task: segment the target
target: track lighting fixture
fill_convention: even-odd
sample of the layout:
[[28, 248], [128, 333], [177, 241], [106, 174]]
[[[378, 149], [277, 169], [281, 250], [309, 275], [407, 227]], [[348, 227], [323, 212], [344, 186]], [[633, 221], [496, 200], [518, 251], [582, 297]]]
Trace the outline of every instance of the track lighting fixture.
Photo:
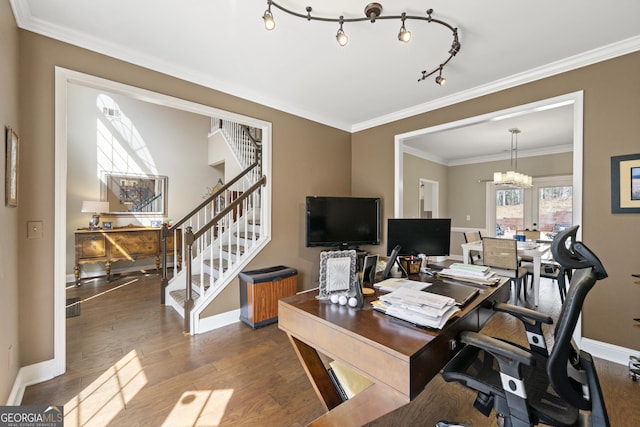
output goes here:
[[433, 9], [428, 9], [425, 16], [420, 16], [408, 15], [404, 12], [400, 15], [389, 16], [391, 15], [382, 16], [382, 5], [379, 3], [371, 3], [366, 6], [364, 10], [364, 17], [352, 18], [345, 18], [343, 15], [338, 18], [317, 17], [311, 15], [312, 9], [309, 5], [306, 8], [306, 14], [296, 12], [278, 4], [272, 0], [267, 0], [267, 9], [262, 16], [266, 30], [273, 30], [275, 27], [275, 22], [271, 10], [272, 6], [290, 15], [312, 21], [334, 22], [339, 24], [339, 28], [336, 35], [336, 40], [340, 46], [347, 46], [349, 39], [343, 28], [343, 23], [352, 23], [366, 21], [373, 23], [381, 19], [400, 19], [401, 25], [398, 35], [398, 40], [408, 44], [412, 37], [411, 32], [406, 29], [405, 20], [425, 21], [428, 23], [435, 23], [447, 28], [452, 32], [453, 41], [449, 50], [449, 57], [436, 68], [431, 71], [422, 71], [418, 81], [424, 80], [437, 72], [439, 73], [435, 80], [438, 85], [445, 85], [446, 79], [442, 75], [443, 67], [460, 51], [461, 45], [458, 38], [457, 28], [441, 20], [432, 18]]

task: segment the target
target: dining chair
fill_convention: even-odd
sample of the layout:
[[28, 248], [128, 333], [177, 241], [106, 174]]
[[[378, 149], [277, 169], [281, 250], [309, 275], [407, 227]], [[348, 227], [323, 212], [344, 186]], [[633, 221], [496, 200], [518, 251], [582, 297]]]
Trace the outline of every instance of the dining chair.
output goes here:
[[[482, 241], [482, 236], [480, 231], [468, 231], [463, 233], [464, 238], [466, 243], [477, 242]], [[479, 251], [470, 250], [469, 253], [469, 262], [472, 264], [483, 265], [482, 253]]]
[[[516, 305], [519, 297], [521, 288], [527, 273], [527, 269], [520, 266], [517, 251], [517, 241], [513, 239], [505, 239], [489, 237], [484, 237], [482, 241], [483, 247], [483, 261], [485, 265], [491, 268], [494, 273], [500, 276], [508, 277], [514, 285], [515, 289], [514, 296], [514, 301]], [[526, 298], [526, 289], [524, 289], [524, 298]]]
[[536, 230], [530, 230], [526, 229], [528, 230], [518, 230], [516, 231], [516, 235], [525, 235], [526, 240], [536, 241], [540, 239], [541, 237], [541, 232]]

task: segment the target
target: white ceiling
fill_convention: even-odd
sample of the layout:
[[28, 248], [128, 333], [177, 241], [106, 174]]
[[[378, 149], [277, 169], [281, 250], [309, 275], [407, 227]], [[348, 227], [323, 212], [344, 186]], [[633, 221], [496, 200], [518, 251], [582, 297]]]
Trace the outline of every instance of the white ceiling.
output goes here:
[[[437, 86], [432, 77], [418, 83], [421, 71], [434, 69], [447, 58], [452, 39], [450, 31], [439, 25], [422, 21], [407, 21], [406, 26], [414, 35], [408, 45], [397, 41], [400, 21], [390, 20], [344, 24], [344, 29], [351, 39], [347, 47], [338, 47], [335, 38], [338, 24], [301, 20], [272, 7], [277, 29], [271, 32], [264, 30], [262, 16], [267, 6], [266, 0], [112, 0], [108, 2], [85, 0], [10, 0], [19, 27], [50, 37], [348, 131], [356, 131], [620, 55], [640, 49], [640, 0], [593, 1], [576, 0], [521, 2], [510, 0], [479, 1], [475, 0], [396, 0], [386, 3], [382, 15], [408, 14], [425, 16], [426, 9], [434, 8], [433, 17], [445, 21], [458, 28], [462, 49], [445, 68], [446, 86]], [[314, 15], [332, 17], [361, 17], [368, 0], [347, 2], [336, 0], [279, 0], [282, 5], [305, 14], [306, 5], [312, 6]], [[518, 123], [522, 145], [553, 130], [552, 111], [538, 113], [546, 125]], [[508, 149], [509, 135], [503, 122], [496, 138]], [[566, 130], [558, 129], [559, 134], [547, 135], [547, 139], [565, 140]], [[469, 140], [472, 136], [459, 130], [456, 138]], [[455, 152], [452, 144], [444, 152]], [[476, 128], [472, 135], [477, 140], [479, 132]]]

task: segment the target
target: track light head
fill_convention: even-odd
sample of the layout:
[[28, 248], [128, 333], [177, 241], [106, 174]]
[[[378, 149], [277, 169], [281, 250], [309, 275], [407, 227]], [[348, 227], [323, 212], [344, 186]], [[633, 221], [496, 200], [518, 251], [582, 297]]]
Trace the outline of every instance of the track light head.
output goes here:
[[339, 19], [340, 27], [336, 35], [336, 39], [337, 41], [340, 46], [346, 46], [348, 43], [348, 36], [344, 33], [343, 26], [343, 17], [342, 15]]
[[274, 29], [275, 27], [275, 22], [273, 18], [273, 16], [270, 10], [270, 4], [268, 9], [264, 12], [263, 19], [265, 27], [266, 30], [270, 31]]
[[403, 12], [401, 18], [402, 24], [398, 35], [398, 39], [401, 41], [406, 43], [410, 41], [411, 37], [411, 32], [407, 30], [406, 31], [405, 25], [406, 13]]

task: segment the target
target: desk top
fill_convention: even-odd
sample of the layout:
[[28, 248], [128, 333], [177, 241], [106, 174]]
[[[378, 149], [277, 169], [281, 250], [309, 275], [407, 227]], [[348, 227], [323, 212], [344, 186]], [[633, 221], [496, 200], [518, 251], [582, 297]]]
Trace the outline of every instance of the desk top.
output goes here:
[[[413, 399], [457, 351], [456, 338], [461, 330], [479, 330], [491, 315], [478, 313], [483, 308], [489, 312], [493, 301], [506, 301], [509, 296], [509, 286], [505, 280], [495, 286], [479, 286], [480, 294], [460, 311], [459, 315], [449, 321], [442, 330], [422, 328], [373, 310], [370, 303], [380, 295], [378, 290], [373, 296], [365, 297], [364, 308], [358, 309], [333, 304], [329, 301], [316, 299], [317, 291], [307, 292], [279, 300], [279, 328], [331, 358], [340, 360], [376, 383], [382, 383], [399, 392], [408, 400]], [[435, 280], [423, 276], [414, 275], [409, 279], [426, 281]]]

